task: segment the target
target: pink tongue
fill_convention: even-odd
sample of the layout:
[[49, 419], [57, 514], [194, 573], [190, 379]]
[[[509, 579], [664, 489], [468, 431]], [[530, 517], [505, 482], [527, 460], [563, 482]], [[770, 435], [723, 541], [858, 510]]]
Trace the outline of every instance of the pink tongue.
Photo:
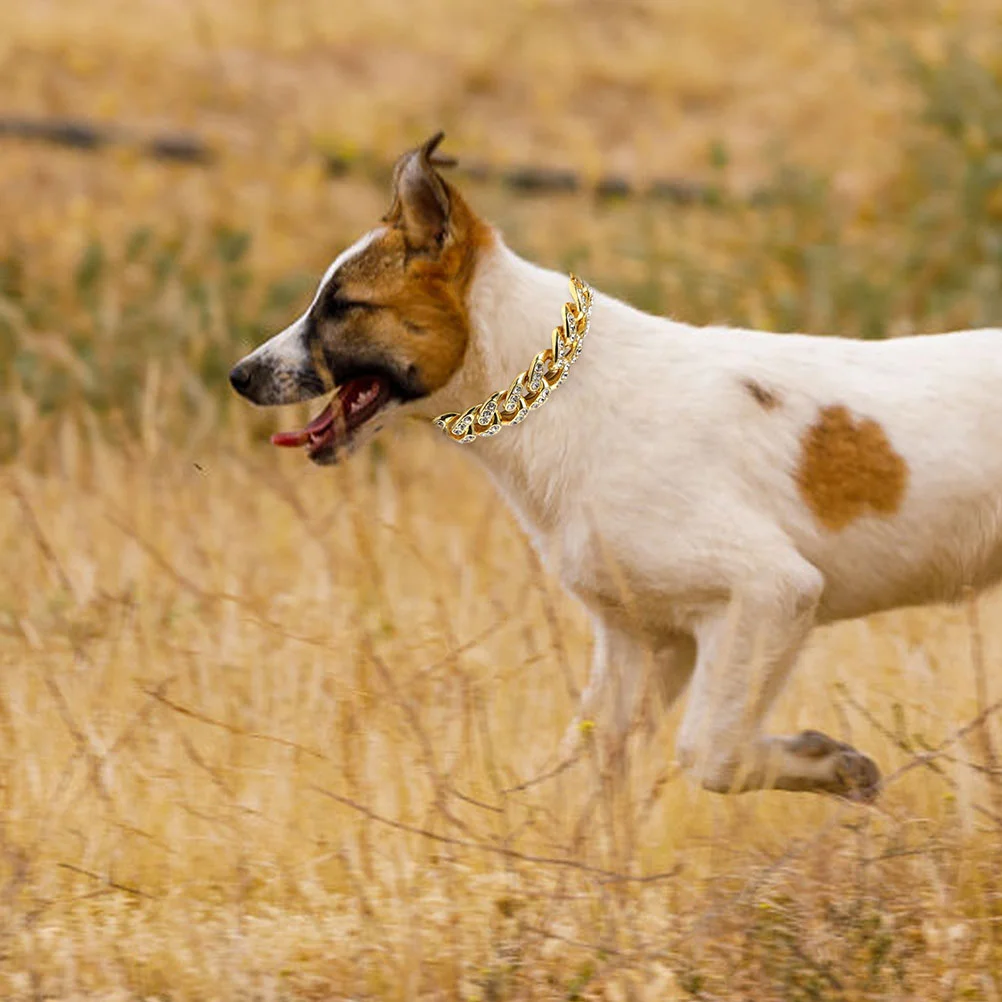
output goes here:
[[311, 434], [319, 435], [329, 427], [333, 420], [332, 406], [328, 404], [306, 427], [300, 430], [276, 433], [271, 438], [272, 444], [282, 447], [299, 447], [305, 445], [310, 440]]

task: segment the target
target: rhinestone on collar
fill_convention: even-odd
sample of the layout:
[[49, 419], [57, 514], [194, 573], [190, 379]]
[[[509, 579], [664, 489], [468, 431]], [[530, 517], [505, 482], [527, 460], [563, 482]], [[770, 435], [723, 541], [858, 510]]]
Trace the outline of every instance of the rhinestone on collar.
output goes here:
[[571, 274], [569, 280], [572, 300], [563, 306], [563, 325], [553, 328], [551, 346], [537, 354], [528, 368], [516, 376], [508, 389], [496, 392], [486, 400], [461, 413], [445, 413], [433, 421], [453, 442], [465, 443], [495, 435], [504, 427], [519, 424], [531, 410], [538, 409], [548, 398], [551, 392], [567, 378], [570, 366], [580, 355], [585, 337], [589, 329], [593, 295], [590, 286]]

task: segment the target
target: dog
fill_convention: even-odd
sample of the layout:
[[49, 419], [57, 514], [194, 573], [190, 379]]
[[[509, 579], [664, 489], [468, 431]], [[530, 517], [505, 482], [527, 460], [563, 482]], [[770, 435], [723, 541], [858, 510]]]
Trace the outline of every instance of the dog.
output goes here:
[[[762, 724], [812, 627], [899, 607], [958, 599], [1002, 579], [1002, 330], [975, 330], [878, 342], [689, 325], [647, 314], [596, 291], [586, 348], [557, 394], [522, 424], [467, 445], [509, 503], [545, 564], [590, 612], [595, 640], [590, 677], [569, 734], [596, 732], [615, 740], [627, 733], [650, 670], [666, 707], [690, 690], [676, 741], [677, 760], [704, 788], [722, 793], [766, 789], [822, 792], [865, 801], [877, 796], [881, 774], [870, 757], [815, 730], [780, 737], [763, 733]], [[541, 349], [564, 300], [567, 277], [517, 256], [442, 174], [441, 133], [400, 158], [394, 170], [392, 206], [383, 221], [333, 261], [305, 313], [238, 363], [229, 375], [234, 389], [258, 405], [288, 404], [332, 393], [332, 401], [305, 429], [276, 435], [276, 444], [301, 447], [315, 464], [333, 463], [399, 413], [426, 418], [465, 410], [503, 386]]]

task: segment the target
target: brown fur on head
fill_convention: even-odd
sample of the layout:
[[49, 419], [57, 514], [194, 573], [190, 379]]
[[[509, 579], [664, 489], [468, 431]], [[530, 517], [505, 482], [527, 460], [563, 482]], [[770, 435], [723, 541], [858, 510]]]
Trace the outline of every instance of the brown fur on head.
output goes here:
[[440, 132], [419, 147], [401, 156], [394, 167], [392, 204], [381, 224], [350, 248], [329, 268], [312, 304], [300, 319], [241, 361], [230, 374], [236, 390], [259, 404], [292, 403], [359, 380], [378, 378], [386, 403], [404, 403], [433, 393], [446, 385], [461, 365], [470, 336], [467, 297], [479, 253], [493, 242], [492, 229], [474, 214], [456, 189], [437, 170], [454, 162], [436, 153], [443, 136]]
[[351, 257], [333, 274], [310, 312], [317, 336], [336, 382], [342, 374], [371, 364], [384, 368], [399, 384], [405, 398], [427, 395], [444, 386], [461, 363], [469, 336], [466, 296], [478, 253], [490, 239], [490, 228], [475, 216], [456, 189], [435, 169], [453, 162], [434, 155], [443, 135], [439, 133], [420, 147], [403, 155], [395, 165], [393, 201], [382, 227], [359, 253]]

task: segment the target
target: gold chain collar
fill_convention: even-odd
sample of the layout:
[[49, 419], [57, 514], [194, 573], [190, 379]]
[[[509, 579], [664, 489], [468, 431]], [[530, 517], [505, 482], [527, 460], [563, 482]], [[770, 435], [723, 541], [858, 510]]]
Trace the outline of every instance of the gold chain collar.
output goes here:
[[550, 393], [566, 379], [571, 365], [579, 357], [589, 326], [593, 295], [590, 287], [572, 274], [569, 279], [572, 301], [563, 305], [563, 324], [553, 329], [551, 346], [536, 355], [528, 369], [517, 375], [509, 388], [492, 394], [487, 400], [461, 413], [445, 413], [433, 421], [453, 441], [461, 443], [471, 442], [480, 437], [490, 437], [505, 427], [519, 424], [529, 411], [540, 407], [548, 398]]

